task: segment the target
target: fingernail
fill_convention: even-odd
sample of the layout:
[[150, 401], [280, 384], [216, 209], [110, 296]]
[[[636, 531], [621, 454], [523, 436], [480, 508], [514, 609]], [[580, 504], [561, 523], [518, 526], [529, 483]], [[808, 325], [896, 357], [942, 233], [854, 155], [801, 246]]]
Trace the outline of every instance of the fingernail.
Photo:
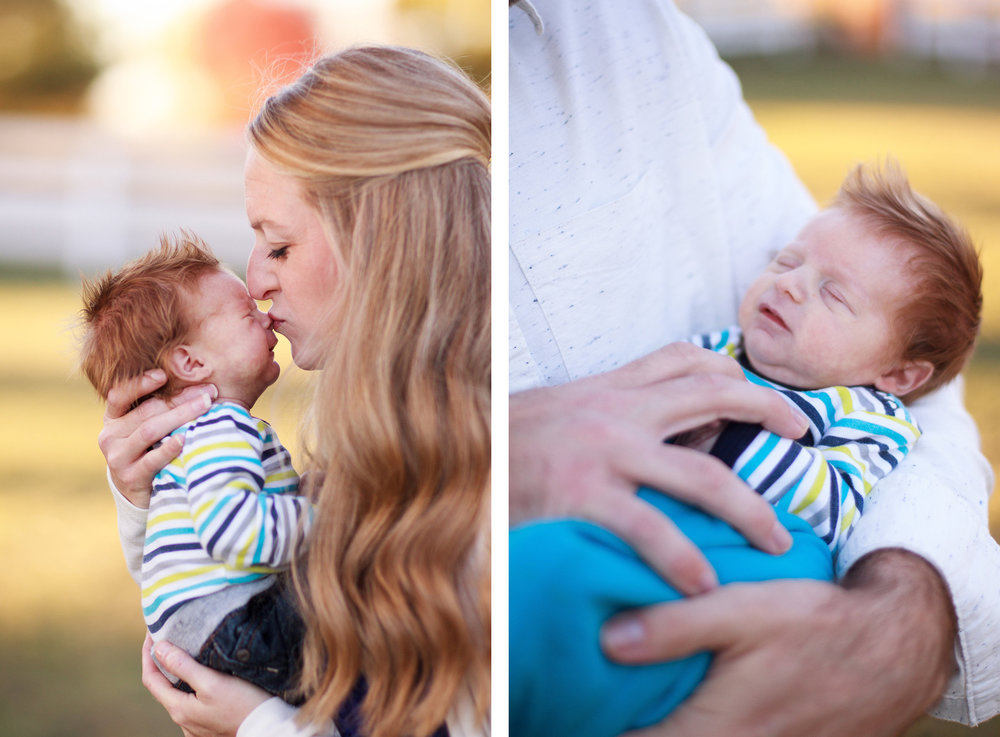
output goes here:
[[153, 369], [146, 372], [147, 378], [157, 381], [165, 380], [165, 373], [162, 369], [156, 368], [158, 369]]
[[607, 651], [619, 654], [625, 654], [639, 649], [644, 645], [646, 637], [644, 627], [638, 618], [628, 615], [622, 615], [613, 618], [602, 628], [600, 636], [602, 647]]
[[170, 656], [174, 649], [173, 646], [165, 642], [160, 642], [155, 644], [153, 649], [155, 658], [162, 663], [165, 664], [166, 659]]
[[780, 521], [776, 521], [772, 529], [771, 537], [775, 552], [780, 554], [788, 551], [792, 544], [791, 534], [789, 532]]

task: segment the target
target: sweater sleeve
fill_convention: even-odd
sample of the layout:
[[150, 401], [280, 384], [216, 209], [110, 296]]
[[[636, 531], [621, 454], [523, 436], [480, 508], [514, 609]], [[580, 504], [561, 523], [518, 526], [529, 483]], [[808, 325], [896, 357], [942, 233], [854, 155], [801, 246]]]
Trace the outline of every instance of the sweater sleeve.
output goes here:
[[854, 563], [873, 551], [889, 548], [904, 549], [922, 557], [936, 568], [949, 588], [959, 628], [954, 650], [958, 667], [933, 713], [942, 718], [976, 724], [1000, 713], [1000, 588], [993, 584], [1000, 574], [1000, 548], [988, 529], [988, 498], [993, 482], [991, 467], [980, 452], [977, 428], [963, 406], [961, 380], [920, 399], [910, 408], [925, 432], [913, 453], [872, 492], [867, 511], [836, 561], [837, 576], [843, 576]]
[[141, 582], [141, 566], [148, 510], [134, 505], [117, 489], [112, 480], [109, 469], [107, 479], [116, 507], [119, 537], [128, 571], [137, 584]]
[[[178, 461], [185, 474], [189, 501], [196, 532], [209, 555], [235, 569], [268, 572], [286, 567], [292, 562], [308, 532], [311, 521], [311, 505], [306, 498], [289, 493], [272, 493], [265, 487], [275, 480], [264, 468], [264, 440], [254, 425], [255, 418], [229, 411], [221, 411], [203, 416], [186, 431], [184, 448]], [[288, 469], [286, 482], [294, 483], [294, 471]]]
[[299, 725], [296, 720], [299, 710], [276, 696], [260, 704], [244, 719], [237, 732], [235, 737], [340, 737], [340, 733], [331, 721], [317, 727], [306, 725]]
[[828, 402], [830, 424], [813, 424], [813, 442], [808, 445], [784, 438], [754, 425], [731, 423], [721, 434], [712, 451], [767, 500], [808, 522], [836, 555], [858, 522], [871, 487], [897, 467], [919, 437], [920, 432], [903, 405], [888, 395], [865, 393], [882, 404], [877, 408], [856, 406], [853, 392], [841, 387], [827, 392], [839, 394], [839, 402]]

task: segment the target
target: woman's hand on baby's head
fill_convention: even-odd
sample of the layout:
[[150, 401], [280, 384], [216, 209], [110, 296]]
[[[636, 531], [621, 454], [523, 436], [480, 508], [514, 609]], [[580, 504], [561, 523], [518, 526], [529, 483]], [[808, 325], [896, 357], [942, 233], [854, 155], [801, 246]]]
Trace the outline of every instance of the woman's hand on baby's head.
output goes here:
[[149, 398], [133, 408], [135, 402], [162, 387], [168, 379], [162, 370], [157, 369], [120, 382], [109, 392], [102, 430], [99, 435], [98, 444], [107, 461], [112, 481], [117, 489], [133, 504], [139, 507], [148, 507], [153, 477], [181, 451], [183, 439], [173, 435], [157, 447], [156, 443], [178, 428], [195, 419], [207, 410], [218, 391], [211, 385], [190, 386], [170, 398]]

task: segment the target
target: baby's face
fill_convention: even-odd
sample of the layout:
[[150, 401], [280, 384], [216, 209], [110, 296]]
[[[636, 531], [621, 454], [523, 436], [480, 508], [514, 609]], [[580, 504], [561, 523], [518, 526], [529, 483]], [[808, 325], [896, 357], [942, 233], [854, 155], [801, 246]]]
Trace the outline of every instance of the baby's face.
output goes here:
[[242, 281], [236, 275], [219, 269], [201, 277], [194, 291], [194, 298], [189, 307], [194, 330], [188, 341], [212, 372], [207, 382], [215, 384], [219, 391], [219, 397], [240, 402], [250, 409], [264, 390], [277, 379], [280, 371], [273, 352], [277, 339], [271, 327], [271, 321], [266, 314], [261, 312]]
[[749, 362], [757, 372], [773, 380], [799, 388], [871, 384], [899, 360], [900, 345], [892, 330], [892, 317], [906, 304], [909, 282], [906, 260], [909, 249], [877, 234], [856, 214], [841, 208], [825, 209], [810, 221], [791, 244], [780, 252], [751, 286], [740, 305], [739, 318]]

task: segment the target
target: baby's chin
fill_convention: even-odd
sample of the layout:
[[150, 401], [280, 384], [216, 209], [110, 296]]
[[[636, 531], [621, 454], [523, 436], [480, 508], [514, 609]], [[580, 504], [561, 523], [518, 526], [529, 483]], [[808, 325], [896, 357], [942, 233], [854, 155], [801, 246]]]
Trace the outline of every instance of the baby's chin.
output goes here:
[[804, 390], [818, 388], [822, 385], [812, 381], [794, 368], [780, 363], [773, 363], [755, 359], [750, 348], [745, 346], [745, 358], [750, 369], [756, 374], [771, 381], [793, 389], [800, 389]]

